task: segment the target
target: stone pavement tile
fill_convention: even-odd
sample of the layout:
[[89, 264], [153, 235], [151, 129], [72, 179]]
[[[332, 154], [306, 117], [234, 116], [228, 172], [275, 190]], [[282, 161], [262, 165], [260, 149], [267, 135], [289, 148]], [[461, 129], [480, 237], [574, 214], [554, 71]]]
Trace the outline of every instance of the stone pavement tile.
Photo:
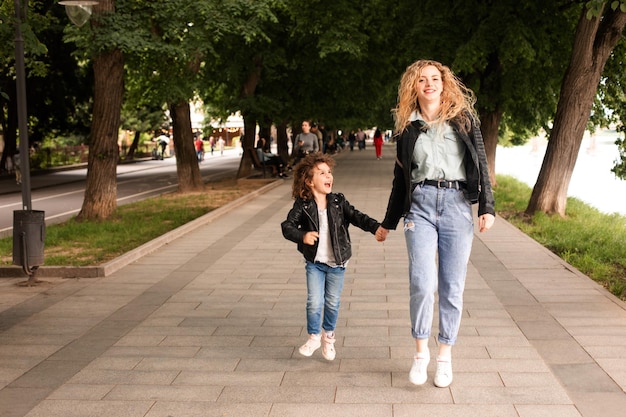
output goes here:
[[148, 357], [192, 357], [196, 355], [201, 348], [198, 346], [185, 346], [177, 347], [169, 346], [147, 347], [117, 347], [113, 346], [101, 355], [104, 357], [141, 357], [139, 358]]
[[37, 404], [41, 401], [45, 399], [50, 392], [49, 388], [17, 388], [5, 387], [0, 392], [0, 416], [5, 417], [22, 417]]
[[593, 360], [586, 351], [576, 341], [571, 338], [567, 339], [547, 340], [534, 340], [533, 345], [537, 350], [543, 359], [548, 363], [554, 365], [566, 365], [591, 363]]
[[584, 417], [623, 417], [626, 409], [626, 397], [623, 392], [601, 393], [603, 392], [579, 392], [575, 393], [569, 393], [574, 401], [575, 405]]
[[626, 349], [622, 346], [586, 346], [585, 349], [592, 357], [598, 359], [609, 358], [626, 359]]
[[77, 361], [53, 361], [47, 360], [41, 362], [10, 383], [8, 387], [15, 388], [44, 388], [48, 389], [55, 388], [80, 372], [80, 370], [86, 366], [88, 362]]
[[221, 372], [193, 371], [185, 370], [179, 374], [172, 385], [195, 386], [209, 385], [216, 386], [278, 386], [282, 383], [285, 373], [284, 371], [268, 372], [257, 371], [249, 372], [238, 370], [234, 372]]
[[104, 399], [106, 401], [204, 401], [214, 401], [218, 398], [222, 391], [223, 387], [215, 384], [211, 385], [194, 386], [186, 385], [144, 385], [136, 384], [134, 385], [117, 385], [108, 393]]
[[225, 386], [218, 400], [217, 403], [331, 403], [335, 401], [336, 387], [315, 387], [315, 389], [310, 389], [310, 387], [290, 386], [283, 386], [277, 387], [273, 386], [267, 387], [256, 386], [252, 387], [244, 386]]
[[[163, 337], [171, 335], [180, 336], [201, 336], [213, 333], [218, 326], [216, 322], [211, 325], [210, 320], [212, 319], [205, 319], [206, 325], [204, 326], [185, 326], [181, 324], [180, 326], [145, 326], [141, 325], [133, 329], [128, 335], [123, 337], [115, 346], [128, 345], [133, 345], [134, 341], [132, 339], [143, 337], [154, 337], [158, 336]], [[230, 320], [234, 326], [238, 326], [235, 320]], [[226, 323], [222, 321], [222, 325], [226, 325]], [[214, 319], [218, 321], [223, 319]]]
[[599, 365], [595, 363], [552, 365], [551, 369], [564, 387], [570, 392], [604, 392], [609, 393], [618, 392], [625, 394], [620, 387], [616, 384], [614, 380], [609, 377]]
[[465, 358], [461, 360], [453, 360], [453, 369], [458, 371], [473, 372], [549, 372], [550, 370], [546, 364], [542, 360], [521, 358], [519, 359], [514, 358], [498, 359], [496, 358], [482, 359]]
[[235, 346], [249, 346], [253, 339], [253, 336], [210, 336], [167, 336], [164, 341], [159, 345], [162, 347], [190, 347], [194, 346], [198, 347], [211, 346], [220, 346], [224, 347]]
[[314, 415], [323, 416], [362, 417], [395, 417], [396, 415], [391, 404], [297, 404], [279, 403], [273, 405], [271, 412], [267, 415], [270, 417], [298, 417]]
[[499, 374], [506, 387], [541, 387], [545, 389], [551, 389], [560, 390], [561, 388], [559, 381], [554, 376], [551, 372], [513, 372], [501, 371]]
[[380, 347], [347, 347], [343, 346], [337, 353], [337, 356], [340, 360], [342, 358], [359, 359], [363, 360], [366, 359], [386, 359], [390, 357], [390, 348], [382, 346]]
[[139, 371], [166, 371], [171, 370], [186, 371], [190, 370], [203, 371], [232, 371], [238, 366], [238, 359], [212, 358], [195, 358], [145, 358], [132, 369]]
[[388, 372], [372, 372], [368, 371], [356, 372], [346, 372], [342, 370], [341, 372], [300, 372], [290, 371], [285, 373], [282, 385], [287, 386], [320, 387], [329, 386], [346, 387], [391, 387], [391, 374]]
[[96, 358], [85, 367], [85, 369], [116, 370], [132, 370], [141, 362], [142, 358], [138, 357], [106, 357], [103, 356]]
[[525, 321], [517, 320], [516, 322], [519, 327], [525, 336], [531, 341], [538, 340], [571, 339], [571, 336], [556, 320], [549, 318], [545, 320]]
[[595, 360], [603, 370], [608, 373], [615, 382], [626, 392], [626, 362], [621, 358], [594, 358]]
[[516, 405], [515, 407], [520, 417], [581, 417], [581, 415], [574, 405]]
[[124, 370], [91, 369], [85, 368], [70, 379], [68, 383], [75, 384], [107, 384], [131, 384], [154, 385], [162, 385], [171, 384], [178, 374], [178, 371], [146, 371]]
[[194, 402], [188, 401], [182, 402], [172, 401], [168, 402], [164, 401], [157, 401], [143, 417], [170, 417], [174, 416], [197, 417], [222, 417], [226, 416], [247, 417], [252, 417], [269, 416], [273, 405], [269, 403], [223, 404], [218, 404], [210, 402]]
[[[337, 372], [342, 365], [341, 371], [344, 371], [343, 366], [343, 360], [338, 358], [333, 361], [328, 361], [323, 358], [321, 354], [321, 348], [310, 357], [306, 357], [302, 356], [298, 353], [294, 353], [292, 359], [287, 361], [283, 359], [249, 359], [245, 358], [241, 359], [237, 367], [237, 371], [254, 372], [267, 372], [296, 371], [319, 372]], [[363, 369], [358, 369], [354, 371], [360, 371]]]
[[438, 404], [433, 404], [426, 401], [412, 404], [403, 403], [401, 404], [394, 404], [393, 409], [393, 417], [520, 417], [512, 405], [493, 405], [473, 404], [469, 405], [461, 404], [448, 404], [444, 405]]
[[[485, 389], [489, 389], [492, 387], [500, 387], [504, 386], [501, 376], [496, 372], [462, 372], [454, 371], [454, 380], [453, 382], [456, 387], [482, 387]], [[405, 378], [408, 377], [408, 374], [404, 374]]]
[[65, 384], [46, 397], [51, 400], [73, 400], [96, 401], [101, 400], [116, 386], [114, 385], [84, 384]]
[[574, 337], [602, 335], [609, 334], [626, 334], [626, 320], [622, 320], [621, 319], [622, 323], [614, 324], [609, 323], [599, 324], [597, 326], [585, 325], [568, 325], [567, 328], [568, 333]]
[[[407, 376], [412, 363], [412, 358], [395, 358], [391, 359], [387, 358], [373, 358], [369, 360], [347, 358], [345, 359], [341, 359], [341, 366], [340, 368], [342, 372], [406, 372]], [[431, 367], [434, 367], [434, 361], [431, 361]]]
[[[490, 358], [499, 359], [535, 359], [539, 360], [543, 358], [538, 354], [538, 353], [534, 346], [519, 347], [497, 346], [491, 346], [486, 348], [487, 351]], [[457, 350], [455, 348], [455, 357], [456, 355]]]
[[157, 346], [165, 339], [165, 335], [147, 335], [129, 335], [123, 337], [114, 344], [114, 346]]
[[31, 368], [23, 368], [15, 367], [11, 368], [1, 367], [0, 365], [0, 389], [5, 387], [25, 373]]
[[240, 358], [256, 359], [260, 358], [265, 359], [284, 359], [291, 358], [294, 352], [295, 345], [277, 346], [257, 347], [259, 346], [241, 347], [232, 347], [225, 349], [218, 347], [202, 347], [195, 356], [197, 358]]
[[572, 404], [571, 400], [565, 392], [561, 389], [545, 389], [545, 387], [493, 387], [486, 389], [479, 387], [456, 387], [453, 383], [450, 387], [455, 404], [532, 404], [561, 405]]
[[415, 386], [410, 383], [407, 378], [401, 378], [404, 385], [394, 383], [393, 387], [337, 387], [335, 403], [362, 404], [391, 404], [421, 402], [445, 404], [452, 404], [454, 401], [449, 389], [439, 389], [432, 384], [432, 380], [421, 386]]
[[25, 417], [75, 417], [96, 416], [119, 417], [144, 417], [154, 403], [153, 401], [87, 401], [65, 400], [44, 400], [28, 413]]

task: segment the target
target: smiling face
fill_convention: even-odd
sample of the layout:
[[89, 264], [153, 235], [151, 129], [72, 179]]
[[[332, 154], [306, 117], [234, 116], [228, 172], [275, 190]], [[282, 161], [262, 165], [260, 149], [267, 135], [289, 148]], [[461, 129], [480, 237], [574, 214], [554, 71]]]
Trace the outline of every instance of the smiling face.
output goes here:
[[440, 103], [441, 97], [443, 90], [443, 84], [441, 72], [435, 66], [429, 65], [422, 69], [416, 88], [417, 88], [417, 97], [421, 108], [428, 104], [436, 103], [436, 104]]
[[318, 197], [324, 197], [328, 194], [332, 192], [333, 176], [331, 168], [325, 163], [319, 163], [313, 168], [312, 173], [313, 174], [311, 180], [306, 183], [310, 188], [313, 195], [316, 199], [316, 201]]

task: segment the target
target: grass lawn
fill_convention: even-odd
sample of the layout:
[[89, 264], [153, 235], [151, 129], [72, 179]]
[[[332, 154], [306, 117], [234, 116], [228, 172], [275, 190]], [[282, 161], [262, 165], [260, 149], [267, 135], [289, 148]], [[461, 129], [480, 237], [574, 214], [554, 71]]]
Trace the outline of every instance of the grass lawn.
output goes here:
[[495, 191], [497, 215], [506, 219], [521, 230], [570, 264], [602, 285], [619, 298], [626, 301], [626, 217], [616, 214], [605, 214], [575, 198], [569, 198], [565, 218], [537, 213], [531, 218], [524, 214], [532, 191], [529, 186], [509, 176], [497, 176], [498, 185]]
[[[91, 266], [103, 264], [149, 241], [258, 189], [272, 180], [257, 180], [237, 181], [233, 179], [207, 184], [204, 192], [186, 194], [172, 193], [118, 207], [113, 216], [105, 221], [93, 221], [78, 222], [74, 218], [64, 223], [47, 226], [45, 242], [45, 266]], [[0, 265], [12, 265], [12, 237], [0, 240]]]

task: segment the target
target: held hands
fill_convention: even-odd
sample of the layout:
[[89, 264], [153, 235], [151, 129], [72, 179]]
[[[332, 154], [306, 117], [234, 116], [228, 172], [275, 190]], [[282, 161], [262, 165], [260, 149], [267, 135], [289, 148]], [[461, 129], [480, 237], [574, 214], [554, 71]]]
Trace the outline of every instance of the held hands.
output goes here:
[[481, 233], [485, 232], [490, 229], [493, 225], [495, 221], [495, 217], [491, 214], [487, 213], [482, 215], [478, 218], [478, 224], [479, 230]]
[[381, 226], [380, 225], [375, 234], [375, 237], [378, 242], [384, 242], [386, 239], [387, 235], [389, 232], [389, 230], [384, 228]]
[[315, 231], [309, 231], [311, 232], [307, 232], [304, 236], [303, 241], [304, 244], [313, 246], [318, 239], [319, 239], [319, 233]]

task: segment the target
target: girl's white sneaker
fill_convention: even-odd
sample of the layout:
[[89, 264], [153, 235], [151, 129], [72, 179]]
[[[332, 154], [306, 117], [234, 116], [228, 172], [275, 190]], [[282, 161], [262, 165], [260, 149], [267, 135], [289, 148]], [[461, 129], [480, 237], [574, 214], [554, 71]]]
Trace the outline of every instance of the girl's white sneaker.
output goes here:
[[309, 334], [309, 338], [306, 343], [299, 348], [299, 353], [304, 356], [309, 357], [321, 346], [321, 334]]

